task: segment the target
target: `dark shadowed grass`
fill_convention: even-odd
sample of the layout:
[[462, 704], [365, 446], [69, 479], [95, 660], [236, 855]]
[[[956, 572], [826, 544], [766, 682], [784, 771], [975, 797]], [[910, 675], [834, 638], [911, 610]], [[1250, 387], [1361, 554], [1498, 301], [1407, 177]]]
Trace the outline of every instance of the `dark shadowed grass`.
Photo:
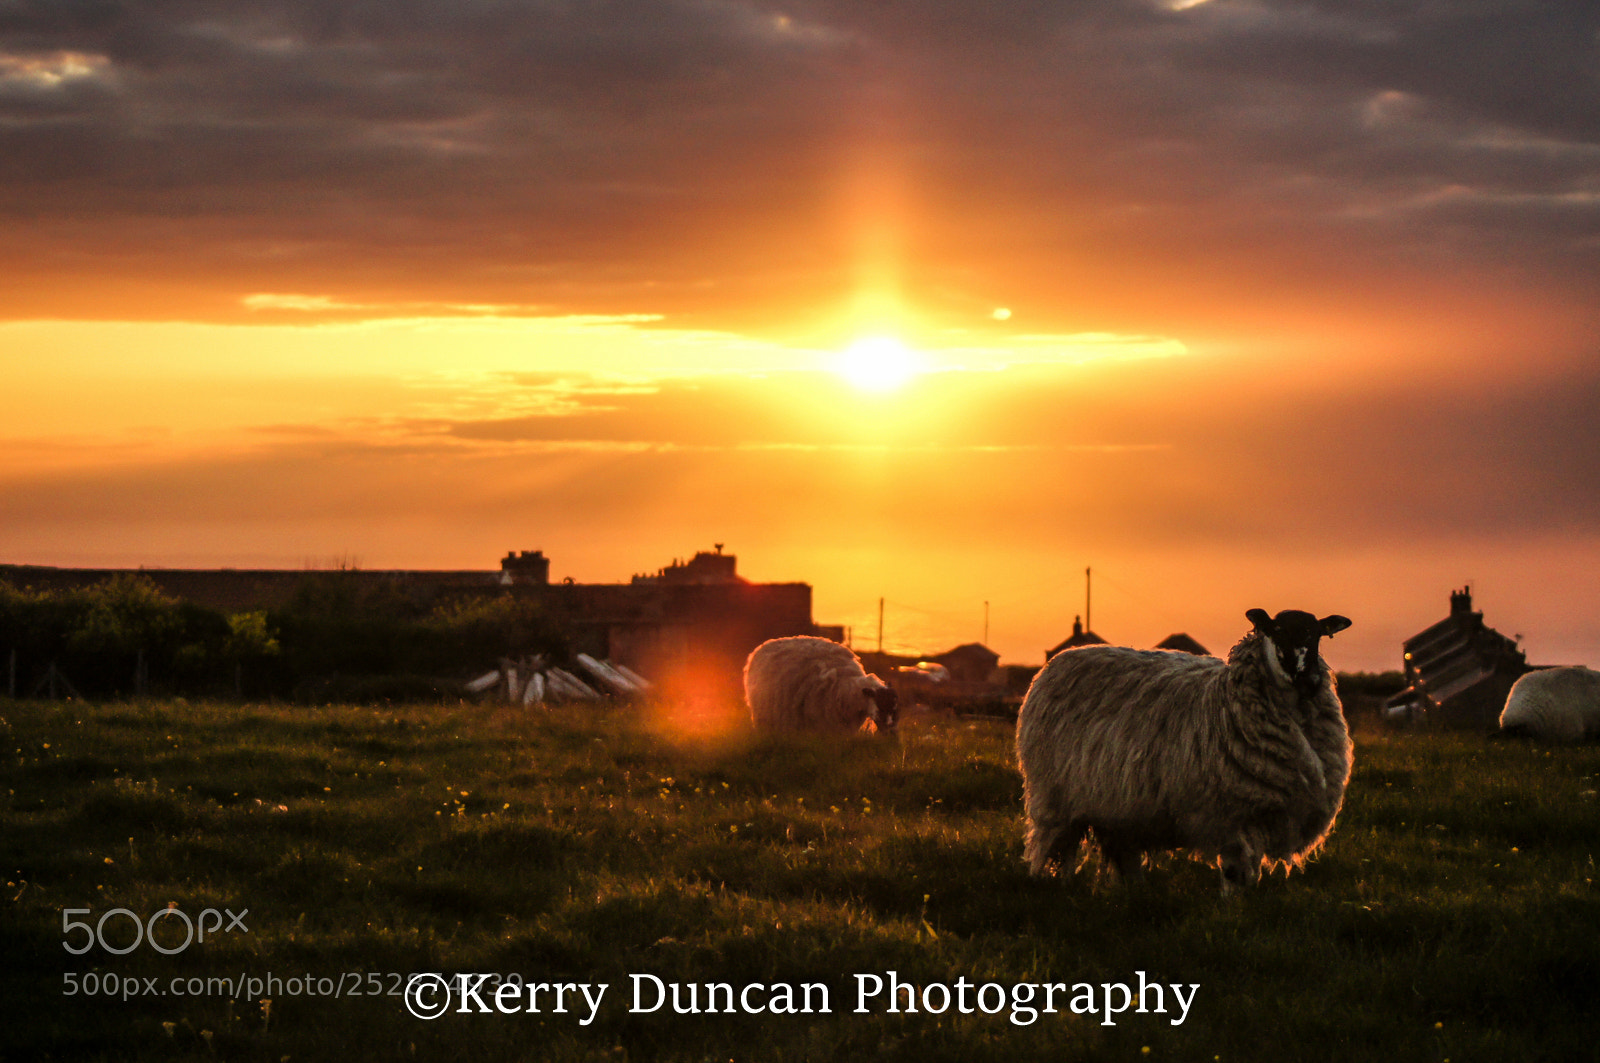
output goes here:
[[[6, 1058], [759, 1060], [1292, 1059], [1582, 1059], [1600, 1030], [1591, 996], [1600, 976], [1600, 897], [1594, 886], [1600, 751], [1487, 743], [1475, 737], [1404, 736], [1363, 739], [1346, 805], [1328, 849], [1294, 876], [1274, 875], [1249, 896], [1221, 899], [1215, 870], [1173, 855], [1131, 888], [1096, 884], [1093, 863], [1074, 879], [1033, 881], [1021, 865], [1020, 786], [1005, 722], [910, 718], [898, 742], [759, 739], [739, 729], [711, 738], [655, 725], [662, 716], [621, 709], [517, 713], [502, 709], [221, 706], [170, 702], [127, 705], [0, 703], [5, 801], [0, 810]], [[608, 984], [595, 1022], [576, 993], [566, 1013], [450, 1014], [430, 1023], [411, 1017], [395, 994], [402, 975], [423, 971], [513, 973], [530, 982]], [[120, 907], [146, 918], [174, 903], [196, 919], [204, 909], [247, 911], [248, 933], [217, 932], [169, 957], [144, 944], [124, 954], [68, 954], [62, 918], [93, 921]], [[924, 986], [1060, 984], [1053, 1013], [993, 1009], [890, 1014], [881, 995], [856, 1014], [857, 974], [889, 977]], [[655, 1013], [630, 1013], [635, 975], [651, 975], [708, 1005], [706, 983], [761, 986], [751, 1001], [766, 1004], [780, 985], [826, 987], [828, 1013], [675, 1013], [670, 995]], [[274, 990], [152, 995], [144, 980], [276, 976]], [[1102, 984], [1138, 984], [1139, 973], [1168, 987], [1104, 1025]], [[105, 925], [112, 948], [133, 942], [132, 921], [118, 914]], [[1183, 1023], [1169, 983], [1200, 986]], [[89, 975], [98, 989], [136, 979], [137, 995], [81, 992]], [[164, 917], [157, 940], [175, 948], [182, 927]], [[1095, 992], [1094, 1014], [1072, 1013], [1082, 986]]]

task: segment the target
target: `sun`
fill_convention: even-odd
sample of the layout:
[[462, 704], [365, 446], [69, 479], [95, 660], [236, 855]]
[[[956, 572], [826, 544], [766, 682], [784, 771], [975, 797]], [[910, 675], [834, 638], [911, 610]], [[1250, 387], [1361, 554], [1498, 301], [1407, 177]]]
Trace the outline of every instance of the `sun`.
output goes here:
[[917, 357], [899, 340], [891, 336], [869, 336], [856, 340], [840, 354], [835, 364], [836, 371], [857, 388], [867, 391], [881, 393], [893, 391], [903, 386], [918, 372]]

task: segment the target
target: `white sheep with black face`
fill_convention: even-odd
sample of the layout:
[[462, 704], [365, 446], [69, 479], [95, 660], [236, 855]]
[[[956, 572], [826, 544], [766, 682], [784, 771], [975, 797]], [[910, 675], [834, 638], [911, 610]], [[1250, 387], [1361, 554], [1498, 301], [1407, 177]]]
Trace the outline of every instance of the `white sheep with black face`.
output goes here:
[[1246, 613], [1254, 628], [1230, 651], [1227, 661], [1175, 652], [1092, 645], [1060, 652], [1034, 678], [1019, 714], [1016, 745], [1024, 783], [1028, 829], [1024, 856], [1035, 875], [1074, 856], [1090, 837], [1124, 877], [1139, 872], [1145, 854], [1179, 848], [1219, 859], [1223, 891], [1255, 883], [1264, 867], [1298, 865], [1325, 840], [1342, 803], [1354, 754], [1331, 672], [1319, 653], [1319, 640], [1348, 628], [1349, 619], [1288, 610], [1274, 617], [1254, 608]]
[[878, 732], [893, 732], [897, 723], [897, 693], [876, 676], [865, 673], [858, 658], [848, 647], [824, 638], [797, 636], [767, 640], [750, 653], [744, 669], [745, 697], [756, 729], [771, 731], [854, 732], [870, 720]]
[[1504, 737], [1525, 737], [1565, 743], [1600, 740], [1600, 673], [1585, 667], [1574, 666], [1539, 669], [1525, 674], [1512, 686], [1499, 722]]

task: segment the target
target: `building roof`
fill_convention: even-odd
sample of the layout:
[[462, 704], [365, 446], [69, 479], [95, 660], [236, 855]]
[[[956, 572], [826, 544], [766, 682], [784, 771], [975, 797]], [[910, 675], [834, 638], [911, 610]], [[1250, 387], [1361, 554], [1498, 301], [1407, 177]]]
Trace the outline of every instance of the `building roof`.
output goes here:
[[1075, 617], [1072, 635], [1056, 646], [1046, 651], [1046, 660], [1065, 650], [1082, 646], [1108, 644], [1106, 640], [1090, 630], [1084, 628], [1081, 617]]
[[723, 544], [716, 543], [714, 552], [699, 551], [687, 562], [677, 560], [654, 575], [635, 575], [631, 581], [636, 584], [653, 583], [685, 585], [696, 584], [744, 584], [749, 582], [736, 573], [736, 556], [722, 553]]
[[977, 659], [991, 659], [998, 661], [999, 655], [994, 651], [980, 643], [967, 643], [955, 647], [936, 656], [935, 660], [953, 657], [965, 657]]
[[1179, 651], [1199, 656], [1210, 656], [1209, 651], [1201, 644], [1186, 633], [1173, 633], [1154, 647], [1158, 649]]

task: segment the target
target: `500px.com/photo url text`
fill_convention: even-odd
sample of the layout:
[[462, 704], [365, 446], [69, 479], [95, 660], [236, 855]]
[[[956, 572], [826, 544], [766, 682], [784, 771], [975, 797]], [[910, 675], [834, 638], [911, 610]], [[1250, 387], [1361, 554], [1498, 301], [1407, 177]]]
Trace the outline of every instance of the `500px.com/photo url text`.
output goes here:
[[262, 997], [318, 997], [349, 998], [368, 996], [399, 996], [412, 976], [393, 972], [344, 971], [337, 976], [319, 976], [308, 973], [290, 976], [240, 974], [233, 976], [146, 977], [96, 971], [63, 973], [63, 995], [127, 999], [139, 997], [182, 996], [214, 996], [252, 1000]]

